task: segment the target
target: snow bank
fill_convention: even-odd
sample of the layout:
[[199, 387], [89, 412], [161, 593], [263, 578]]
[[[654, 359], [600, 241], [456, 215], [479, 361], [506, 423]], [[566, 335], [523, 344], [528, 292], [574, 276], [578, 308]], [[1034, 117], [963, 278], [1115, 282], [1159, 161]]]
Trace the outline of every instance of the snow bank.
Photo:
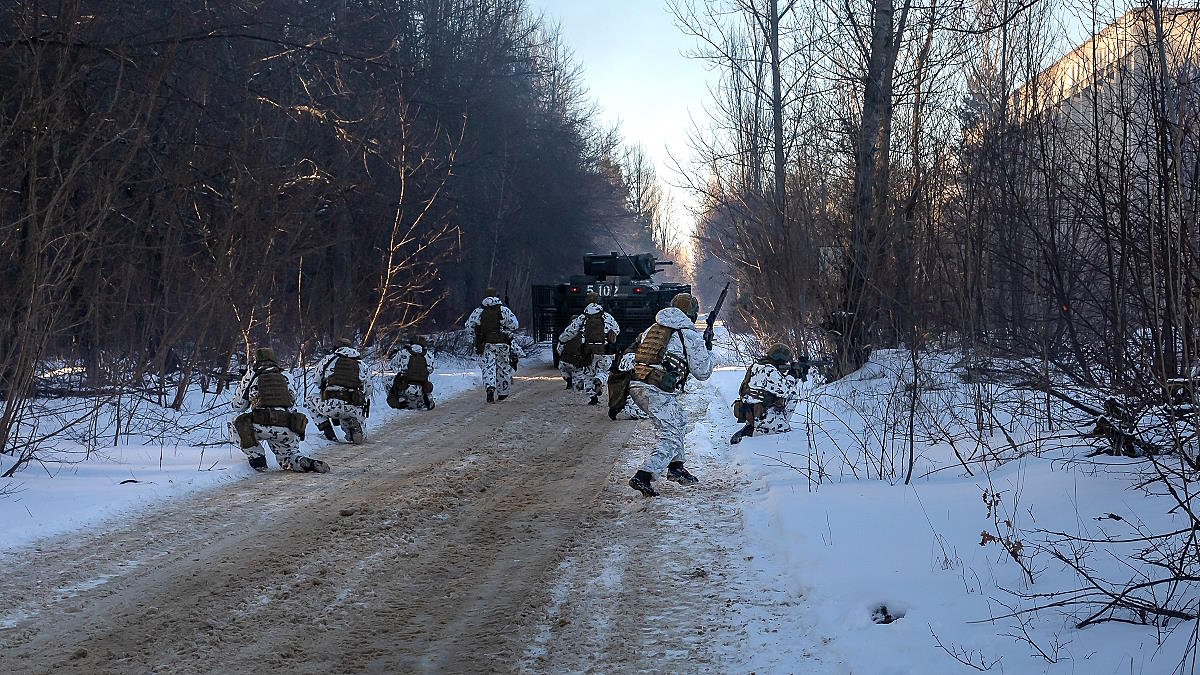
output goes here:
[[[13, 478], [0, 480], [0, 550], [26, 545], [38, 539], [85, 527], [102, 527], [106, 520], [151, 507], [158, 502], [254, 475], [241, 451], [228, 440], [225, 425], [231, 416], [228, 389], [219, 398], [203, 394], [197, 389], [188, 394], [180, 413], [144, 403], [133, 415], [138, 429], [131, 435], [122, 435], [116, 446], [90, 448], [77, 441], [58, 441], [38, 455], [42, 460], [26, 467]], [[479, 384], [479, 372], [473, 360], [437, 355], [434, 400], [443, 402]], [[367, 435], [399, 416], [423, 413], [393, 410], [386, 405], [386, 387], [392, 375], [385, 372], [378, 375], [371, 416], [366, 422]], [[310, 423], [303, 450], [318, 458], [331, 444]], [[114, 419], [128, 415], [108, 405], [98, 415], [100, 428], [110, 428]], [[13, 458], [0, 454], [0, 474]], [[79, 401], [57, 401], [58, 407], [79, 407]], [[266, 456], [271, 470], [279, 468], [271, 452]], [[306, 380], [297, 376], [298, 387]]]
[[[1162, 532], [1186, 523], [1169, 512], [1174, 503], [1131, 488], [1137, 469], [1124, 459], [1084, 460], [1078, 444], [1037, 421], [1033, 406], [998, 405], [995, 423], [973, 436], [967, 387], [954, 374], [954, 359], [942, 354], [923, 364], [925, 421], [918, 419], [914, 480], [905, 486], [908, 406], [900, 404], [911, 391], [912, 370], [902, 353], [883, 352], [852, 378], [807, 390], [790, 434], [750, 438], [733, 447], [737, 463], [754, 481], [744, 507], [751, 554], [807, 599], [796, 611], [809, 614], [818, 634], [804, 637], [828, 650], [824, 662], [840, 662], [852, 673], [957, 673], [976, 668], [1009, 673], [1168, 673], [1178, 666], [1191, 630], [1113, 623], [1074, 628], [1090, 611], [1086, 606], [1053, 608], [1012, 617], [1013, 611], [1045, 601], [1029, 595], [1078, 588], [1083, 580], [1047, 552], [1054, 531], [1083, 536], [1131, 536], [1138, 525]], [[1115, 579], [1131, 577], [1133, 549], [1105, 545], [1089, 559], [1097, 573]], [[713, 394], [727, 412], [744, 371], [723, 367], [712, 376]], [[722, 444], [739, 426], [726, 411], [714, 433]], [[998, 390], [984, 393], [1001, 398], [1018, 394]], [[985, 451], [1003, 461], [978, 462]]]

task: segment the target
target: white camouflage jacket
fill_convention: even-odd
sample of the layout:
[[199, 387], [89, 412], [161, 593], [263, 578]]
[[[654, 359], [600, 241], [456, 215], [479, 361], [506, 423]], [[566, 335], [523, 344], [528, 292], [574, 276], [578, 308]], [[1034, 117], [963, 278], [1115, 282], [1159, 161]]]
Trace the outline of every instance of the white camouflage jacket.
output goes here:
[[[389, 364], [393, 371], [401, 375], [406, 374], [411, 356], [409, 349], [402, 349], [393, 356]], [[419, 345], [414, 345], [412, 349], [414, 353], [424, 353], [429, 373], [432, 375], [435, 370], [435, 363], [431, 353], [426, 351]]]
[[351, 347], [340, 347], [321, 359], [316, 368], [317, 382], [319, 383], [332, 375], [335, 361], [338, 357], [344, 357], [358, 359], [359, 377], [362, 383], [364, 396], [369, 399], [372, 395], [374, 389], [368, 366], [361, 357], [361, 352]]
[[[656, 323], [676, 330], [668, 342], [667, 352], [687, 361], [689, 377], [702, 381], [708, 380], [714, 368], [714, 361], [704, 342], [703, 334], [697, 329], [693, 321], [681, 310], [675, 307], [667, 307], [658, 312], [655, 319]], [[639, 344], [645, 337], [649, 329], [636, 340]], [[634, 385], [650, 386], [635, 380]]]
[[598, 313], [603, 313], [605, 336], [611, 333], [618, 336], [620, 332], [620, 326], [612, 315], [604, 311], [603, 307], [597, 303], [591, 303], [585, 307], [584, 312], [573, 319], [559, 336], [559, 350], [560, 354], [562, 344], [576, 338], [584, 329], [586, 319]]
[[764, 403], [762, 393], [774, 395], [776, 405], [782, 406], [787, 402], [799, 399], [799, 382], [797, 378], [782, 371], [774, 365], [762, 363], [754, 363], [748, 369], [749, 376], [741, 393], [741, 399], [746, 403]]
[[493, 306], [500, 305], [501, 311], [500, 329], [508, 338], [513, 338], [519, 326], [517, 318], [511, 310], [502, 304], [500, 298], [493, 296], [484, 299], [480, 307], [476, 308], [469, 316], [464, 325], [467, 330], [473, 332], [480, 324], [483, 308]]
[[[231, 406], [234, 412], [239, 414], [251, 409], [250, 400], [256, 396], [258, 392], [257, 379], [252, 367], [242, 376], [232, 391]], [[288, 372], [283, 371], [282, 373], [288, 384], [288, 390], [296, 400], [294, 381]], [[295, 405], [287, 409], [291, 412], [296, 412]]]

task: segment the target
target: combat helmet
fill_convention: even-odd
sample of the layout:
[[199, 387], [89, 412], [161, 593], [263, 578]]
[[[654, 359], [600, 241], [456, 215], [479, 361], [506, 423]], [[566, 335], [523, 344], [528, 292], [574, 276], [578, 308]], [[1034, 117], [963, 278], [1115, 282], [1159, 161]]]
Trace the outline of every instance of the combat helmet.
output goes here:
[[793, 351], [787, 346], [780, 343], [776, 343], [768, 350], [766, 355], [768, 360], [777, 365], [783, 365], [793, 361]]
[[277, 363], [275, 354], [272, 348], [266, 347], [260, 347], [255, 350], [253, 363], [255, 368], [271, 364], [275, 364]]
[[493, 287], [488, 287], [484, 292], [484, 299], [495, 297], [499, 297], [498, 291]]
[[599, 296], [593, 291], [589, 291], [584, 299], [587, 304], [599, 304], [600, 300]]
[[689, 293], [679, 293], [672, 298], [670, 305], [681, 310], [693, 321], [697, 320], [699, 311], [699, 307], [697, 299]]

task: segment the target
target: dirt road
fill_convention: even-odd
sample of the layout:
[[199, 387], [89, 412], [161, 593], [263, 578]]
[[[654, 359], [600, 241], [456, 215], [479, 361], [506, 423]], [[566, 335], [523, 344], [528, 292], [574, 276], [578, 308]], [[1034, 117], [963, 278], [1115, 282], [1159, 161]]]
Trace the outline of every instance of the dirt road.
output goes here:
[[165, 506], [153, 513], [94, 532], [44, 542], [34, 551], [0, 558], [8, 582], [0, 592], [0, 662], [6, 672], [134, 673], [139, 672], [506, 672], [518, 669], [524, 654], [517, 627], [520, 617], [549, 602], [550, 578], [604, 486], [635, 422], [616, 423], [560, 393], [561, 381], [549, 370], [519, 379], [515, 394], [502, 404], [488, 405], [468, 395], [375, 432], [364, 447], [341, 445], [324, 455], [334, 469], [326, 475], [273, 472]]

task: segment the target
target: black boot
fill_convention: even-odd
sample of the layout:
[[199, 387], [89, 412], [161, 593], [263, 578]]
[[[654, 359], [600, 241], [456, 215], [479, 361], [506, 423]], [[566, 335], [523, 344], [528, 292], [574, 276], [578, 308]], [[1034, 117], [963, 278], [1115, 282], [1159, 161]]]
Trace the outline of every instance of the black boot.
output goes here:
[[639, 470], [635, 474], [629, 481], [629, 486], [634, 489], [640, 492], [647, 497], [655, 497], [659, 494], [654, 489], [652, 485], [653, 475], [643, 470]]
[[327, 473], [330, 467], [323, 461], [307, 457], [300, 457], [293, 462], [292, 470], [299, 472], [308, 472]]
[[259, 455], [257, 456], [249, 457], [248, 460], [249, 465], [255, 470], [260, 472], [267, 470], [267, 461], [264, 455]]
[[699, 483], [698, 479], [684, 468], [683, 462], [671, 462], [668, 467], [666, 474], [666, 478], [681, 485], [693, 485]]
[[323, 432], [325, 438], [331, 441], [337, 441], [338, 439], [333, 429], [333, 426], [331, 420], [327, 420], [316, 427]]
[[570, 377], [564, 377], [564, 378], [566, 384], [565, 389], [568, 390], [572, 389], [573, 385], [572, 378]]
[[588, 401], [588, 405], [598, 405], [599, 403], [598, 397], [597, 395], [593, 395]]
[[745, 437], [752, 437], [754, 432], [754, 423], [753, 421], [746, 424], [743, 428], [738, 430], [730, 439], [730, 444], [737, 444]]
[[500, 394], [497, 396], [497, 400], [502, 401], [506, 400], [507, 399], [509, 395], [507, 394]]
[[487, 387], [486, 398], [488, 403], [495, 403], [495, 387]]

